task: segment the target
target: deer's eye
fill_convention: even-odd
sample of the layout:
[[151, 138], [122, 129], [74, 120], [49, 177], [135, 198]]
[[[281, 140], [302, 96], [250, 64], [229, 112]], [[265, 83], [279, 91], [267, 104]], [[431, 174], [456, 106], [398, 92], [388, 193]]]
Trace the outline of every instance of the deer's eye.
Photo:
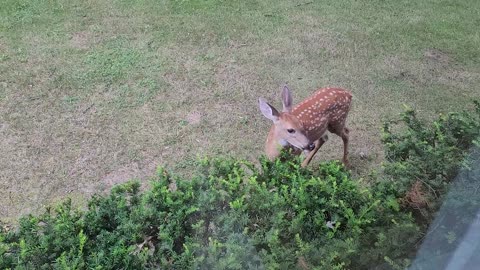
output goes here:
[[287, 132], [291, 134], [294, 134], [295, 132], [295, 130], [293, 129], [287, 129]]

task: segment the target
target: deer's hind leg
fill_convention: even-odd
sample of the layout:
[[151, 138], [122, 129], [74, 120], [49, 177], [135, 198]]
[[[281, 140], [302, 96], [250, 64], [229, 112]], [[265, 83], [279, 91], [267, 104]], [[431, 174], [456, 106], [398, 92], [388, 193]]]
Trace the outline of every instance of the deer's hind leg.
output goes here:
[[348, 157], [348, 151], [349, 137], [349, 133], [350, 129], [345, 126], [345, 122], [343, 122], [336, 125], [329, 125], [328, 129], [330, 132], [335, 134], [342, 138], [343, 143], [344, 147], [343, 159], [342, 160], [343, 164], [347, 167], [349, 166]]

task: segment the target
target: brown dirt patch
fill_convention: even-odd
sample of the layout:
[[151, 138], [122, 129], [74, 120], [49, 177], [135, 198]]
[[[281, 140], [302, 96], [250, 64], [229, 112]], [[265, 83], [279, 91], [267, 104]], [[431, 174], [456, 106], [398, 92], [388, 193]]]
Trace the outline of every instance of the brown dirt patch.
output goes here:
[[131, 179], [138, 178], [141, 173], [142, 170], [139, 163], [135, 162], [128, 164], [119, 168], [116, 170], [109, 173], [105, 176], [101, 180], [103, 184], [104, 184], [106, 189], [110, 189], [114, 185], [123, 183]]
[[71, 42], [71, 46], [78, 49], [88, 49], [90, 45], [91, 39], [91, 35], [89, 32], [85, 31], [79, 31], [81, 32], [77, 32], [73, 33], [70, 42]]
[[186, 117], [187, 122], [192, 125], [195, 125], [200, 123], [202, 119], [202, 114], [200, 112], [196, 111], [191, 111]]
[[128, 164], [123, 165], [116, 168], [102, 177], [99, 183], [92, 183], [85, 185], [82, 189], [85, 193], [90, 194], [101, 192], [108, 192], [115, 185], [124, 183], [134, 179], [142, 182], [142, 188], [145, 188], [147, 179], [155, 175], [156, 168], [161, 162], [156, 159], [147, 159], [145, 160], [132, 162]]
[[427, 49], [424, 53], [424, 57], [429, 60], [431, 61], [435, 61], [435, 62], [447, 65], [448, 64], [451, 62], [451, 59], [448, 54], [436, 49]]

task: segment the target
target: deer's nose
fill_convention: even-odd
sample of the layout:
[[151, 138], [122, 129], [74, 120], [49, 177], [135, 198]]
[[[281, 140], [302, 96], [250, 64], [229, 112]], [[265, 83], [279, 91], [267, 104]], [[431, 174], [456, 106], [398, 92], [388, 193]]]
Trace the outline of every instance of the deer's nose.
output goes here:
[[312, 143], [308, 145], [305, 149], [309, 151], [313, 151], [315, 148], [315, 143]]

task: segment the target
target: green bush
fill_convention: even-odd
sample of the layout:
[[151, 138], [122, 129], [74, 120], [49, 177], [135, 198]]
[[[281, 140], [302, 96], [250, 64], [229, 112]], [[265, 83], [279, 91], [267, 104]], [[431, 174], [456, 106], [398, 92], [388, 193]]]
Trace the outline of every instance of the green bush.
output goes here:
[[[396, 196], [405, 199], [407, 204], [414, 208], [429, 208], [430, 212], [434, 213], [442, 201], [441, 195], [448, 191], [450, 181], [457, 175], [470, 151], [472, 144], [480, 135], [480, 103], [475, 101], [475, 110], [451, 113], [442, 115], [429, 126], [420, 120], [412, 109], [408, 108], [401, 116], [401, 121], [392, 121], [384, 124], [382, 141], [385, 145], [387, 162], [384, 164], [386, 177], [395, 184]], [[402, 123], [404, 127], [400, 132], [394, 132]], [[422, 198], [411, 198], [416, 195]], [[429, 214], [424, 210], [423, 214]]]
[[[476, 192], [478, 190], [480, 170], [478, 166], [480, 159], [480, 102], [474, 101], [474, 110], [450, 113], [442, 115], [429, 126], [419, 119], [414, 111], [408, 108], [401, 116], [400, 121], [391, 121], [384, 125], [383, 141], [385, 145], [387, 162], [384, 163], [385, 173], [383, 179], [372, 186], [373, 192], [383, 196], [387, 195], [396, 198], [404, 212], [412, 211], [416, 219], [416, 223], [421, 227], [421, 231], [426, 232], [430, 224], [433, 229], [436, 237], [431, 237], [428, 241], [428, 250], [424, 257], [438, 257], [438, 254], [449, 254], [463, 238], [463, 234], [475, 219], [480, 203], [480, 198]], [[454, 222], [442, 222], [445, 217]], [[442, 205], [442, 212], [438, 211]], [[436, 217], [436, 224], [432, 223]]]
[[[21, 218], [17, 230], [9, 230], [7, 226], [0, 227], [0, 268], [6, 269], [268, 269], [389, 269], [407, 265], [426, 229], [425, 219], [418, 219], [414, 212], [423, 207], [429, 217], [447, 190], [451, 179], [465, 162], [466, 150], [478, 135], [480, 108], [476, 102], [476, 115], [465, 113], [454, 113], [442, 116], [430, 128], [418, 120], [413, 111], [407, 110], [403, 115], [404, 130], [392, 128], [393, 123], [385, 124], [383, 138], [386, 148], [385, 174], [370, 186], [356, 180], [337, 162], [327, 162], [312, 170], [302, 169], [297, 158], [286, 158], [284, 162], [261, 159], [259, 168], [248, 162], [225, 158], [201, 159], [196, 163], [195, 174], [191, 179], [181, 179], [160, 168], [150, 183], [150, 187], [141, 192], [139, 182], [131, 182], [114, 187], [108, 196], [100, 195], [92, 197], [84, 211], [73, 210], [69, 200], [39, 216], [28, 216]], [[449, 211], [454, 211], [460, 207], [478, 207], [478, 200], [473, 200], [467, 205], [464, 199], [459, 199]], [[427, 206], [413, 204], [413, 191], [427, 202]], [[476, 182], [465, 177], [469, 189]], [[465, 219], [459, 226], [465, 226], [470, 220]], [[459, 190], [462, 197], [467, 190]]]
[[139, 183], [133, 182], [114, 187], [109, 196], [96, 196], [91, 199], [86, 212], [73, 211], [68, 201], [39, 217], [29, 216], [21, 219], [18, 231], [2, 232], [2, 253], [1, 268], [67, 268], [84, 269], [88, 268], [115, 269], [121, 268], [230, 269], [292, 268], [315, 265], [325, 269], [342, 269], [350, 264], [361, 250], [360, 243], [361, 236], [376, 219], [381, 201], [374, 198], [368, 189], [360, 187], [338, 162], [323, 163], [316, 173], [298, 167], [298, 161], [272, 162], [262, 159], [261, 170], [246, 162], [229, 159], [203, 159], [198, 162], [197, 175], [190, 180], [176, 179], [161, 168], [151, 184], [151, 188], [143, 193], [139, 192]]

